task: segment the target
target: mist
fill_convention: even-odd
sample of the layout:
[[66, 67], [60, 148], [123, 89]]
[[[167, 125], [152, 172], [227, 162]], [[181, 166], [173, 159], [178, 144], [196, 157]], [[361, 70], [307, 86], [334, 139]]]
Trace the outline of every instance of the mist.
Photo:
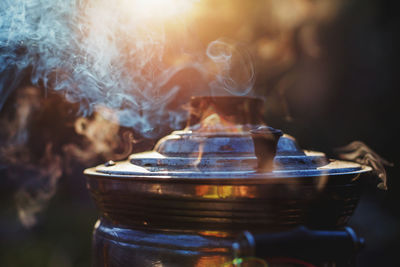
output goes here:
[[[56, 192], [59, 179], [69, 171], [74, 162], [87, 166], [97, 164], [100, 159], [122, 160], [131, 153], [138, 138], [156, 139], [165, 133], [165, 129], [176, 129], [181, 127], [187, 116], [187, 110], [183, 105], [192, 95], [245, 95], [251, 92], [254, 82], [254, 69], [251, 57], [246, 49], [232, 40], [218, 39], [208, 44], [204, 44], [195, 38], [190, 30], [190, 21], [186, 16], [198, 1], [174, 0], [174, 6], [163, 1], [129, 0], [120, 0], [111, 4], [105, 0], [10, 0], [0, 2], [0, 112], [12, 94], [15, 105], [11, 114], [2, 114], [0, 121], [1, 131], [0, 161], [8, 166], [8, 176], [18, 184], [15, 201], [21, 223], [28, 228], [36, 224], [38, 215], [47, 205]], [[57, 125], [48, 125], [53, 129], [39, 128], [38, 133], [32, 132], [35, 123], [51, 115], [44, 112], [53, 112], [54, 107], [44, 108], [45, 98], [55, 92], [74, 106], [75, 120], [61, 123], [72, 124], [76, 135], [74, 139], [57, 142], [54, 131], [60, 130]]]
[[[236, 95], [244, 95], [249, 93], [254, 83], [254, 71], [250, 57], [232, 44], [221, 40], [214, 41], [208, 45], [196, 44], [187, 36], [190, 23], [186, 21], [184, 15], [197, 1], [176, 1], [177, 5], [165, 11], [145, 1], [136, 1], [122, 0], [112, 4], [104, 0], [67, 0], [19, 0], [1, 2], [0, 10], [0, 110], [9, 95], [20, 83], [23, 78], [27, 75], [33, 85], [60, 93], [71, 103], [79, 103], [79, 115], [88, 116], [100, 106], [106, 107], [116, 113], [120, 125], [133, 128], [145, 137], [156, 138], [163, 127], [177, 128], [186, 118], [186, 111], [170, 105], [182, 90], [192, 90], [187, 95], [231, 94]], [[204, 82], [190, 88], [183, 88], [178, 81], [171, 82], [175, 76], [186, 69], [193, 69]], [[240, 66], [240, 74], [231, 67]], [[180, 15], [175, 20], [167, 17], [173, 15]]]

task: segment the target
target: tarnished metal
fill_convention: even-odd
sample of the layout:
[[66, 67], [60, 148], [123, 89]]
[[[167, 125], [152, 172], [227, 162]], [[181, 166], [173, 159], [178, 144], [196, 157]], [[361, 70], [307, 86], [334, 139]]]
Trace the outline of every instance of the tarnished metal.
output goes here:
[[85, 170], [88, 187], [101, 213], [101, 218], [95, 229], [94, 238], [94, 266], [218, 266], [233, 259], [232, 245], [236, 236], [245, 229], [255, 234], [288, 230], [301, 225], [317, 228], [337, 228], [345, 225], [356, 207], [360, 191], [360, 177], [370, 173], [370, 168], [356, 163], [330, 160], [321, 152], [305, 151], [300, 149], [294, 138], [264, 125], [261, 119], [262, 100], [256, 98], [224, 97], [207, 97], [192, 99], [188, 125], [184, 130], [176, 131], [160, 140], [152, 151], [131, 155], [128, 160], [99, 166]]

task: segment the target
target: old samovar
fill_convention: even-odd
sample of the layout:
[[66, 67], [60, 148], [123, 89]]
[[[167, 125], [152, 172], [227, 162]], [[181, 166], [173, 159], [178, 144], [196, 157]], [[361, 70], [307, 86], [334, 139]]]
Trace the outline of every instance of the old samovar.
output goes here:
[[[93, 266], [260, 266], [260, 261], [242, 260], [253, 253], [271, 266], [340, 266], [334, 257], [343, 257], [346, 264], [363, 241], [346, 225], [358, 202], [363, 178], [372, 172], [370, 168], [356, 163], [328, 159], [324, 153], [301, 150], [294, 138], [268, 126], [262, 120], [263, 100], [251, 97], [196, 97], [191, 100], [188, 124], [184, 130], [175, 131], [158, 142], [152, 151], [132, 155], [124, 162], [110, 162], [85, 170], [87, 185], [101, 213], [100, 218], [95, 226], [93, 241]], [[310, 263], [310, 248], [316, 256], [314, 263]], [[339, 254], [330, 259], [330, 254]]]

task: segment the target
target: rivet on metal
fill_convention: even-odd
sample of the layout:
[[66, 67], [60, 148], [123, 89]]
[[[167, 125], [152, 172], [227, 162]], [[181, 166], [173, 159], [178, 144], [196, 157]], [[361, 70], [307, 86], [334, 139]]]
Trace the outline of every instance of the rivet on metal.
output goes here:
[[114, 161], [110, 160], [105, 163], [103, 164], [107, 167], [114, 166], [116, 163]]

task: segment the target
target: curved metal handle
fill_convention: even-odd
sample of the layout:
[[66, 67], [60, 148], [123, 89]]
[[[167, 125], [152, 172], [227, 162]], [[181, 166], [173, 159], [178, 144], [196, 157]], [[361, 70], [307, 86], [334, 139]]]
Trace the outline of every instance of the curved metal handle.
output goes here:
[[311, 259], [320, 261], [335, 260], [348, 260], [353, 258], [364, 245], [364, 239], [357, 236], [353, 229], [345, 226], [344, 230], [311, 230], [305, 227], [300, 227], [290, 231], [277, 233], [259, 234], [254, 235], [247, 231], [243, 232], [233, 244], [232, 249], [235, 257], [245, 257], [252, 256], [264, 258], [269, 257], [291, 257], [305, 259]]

